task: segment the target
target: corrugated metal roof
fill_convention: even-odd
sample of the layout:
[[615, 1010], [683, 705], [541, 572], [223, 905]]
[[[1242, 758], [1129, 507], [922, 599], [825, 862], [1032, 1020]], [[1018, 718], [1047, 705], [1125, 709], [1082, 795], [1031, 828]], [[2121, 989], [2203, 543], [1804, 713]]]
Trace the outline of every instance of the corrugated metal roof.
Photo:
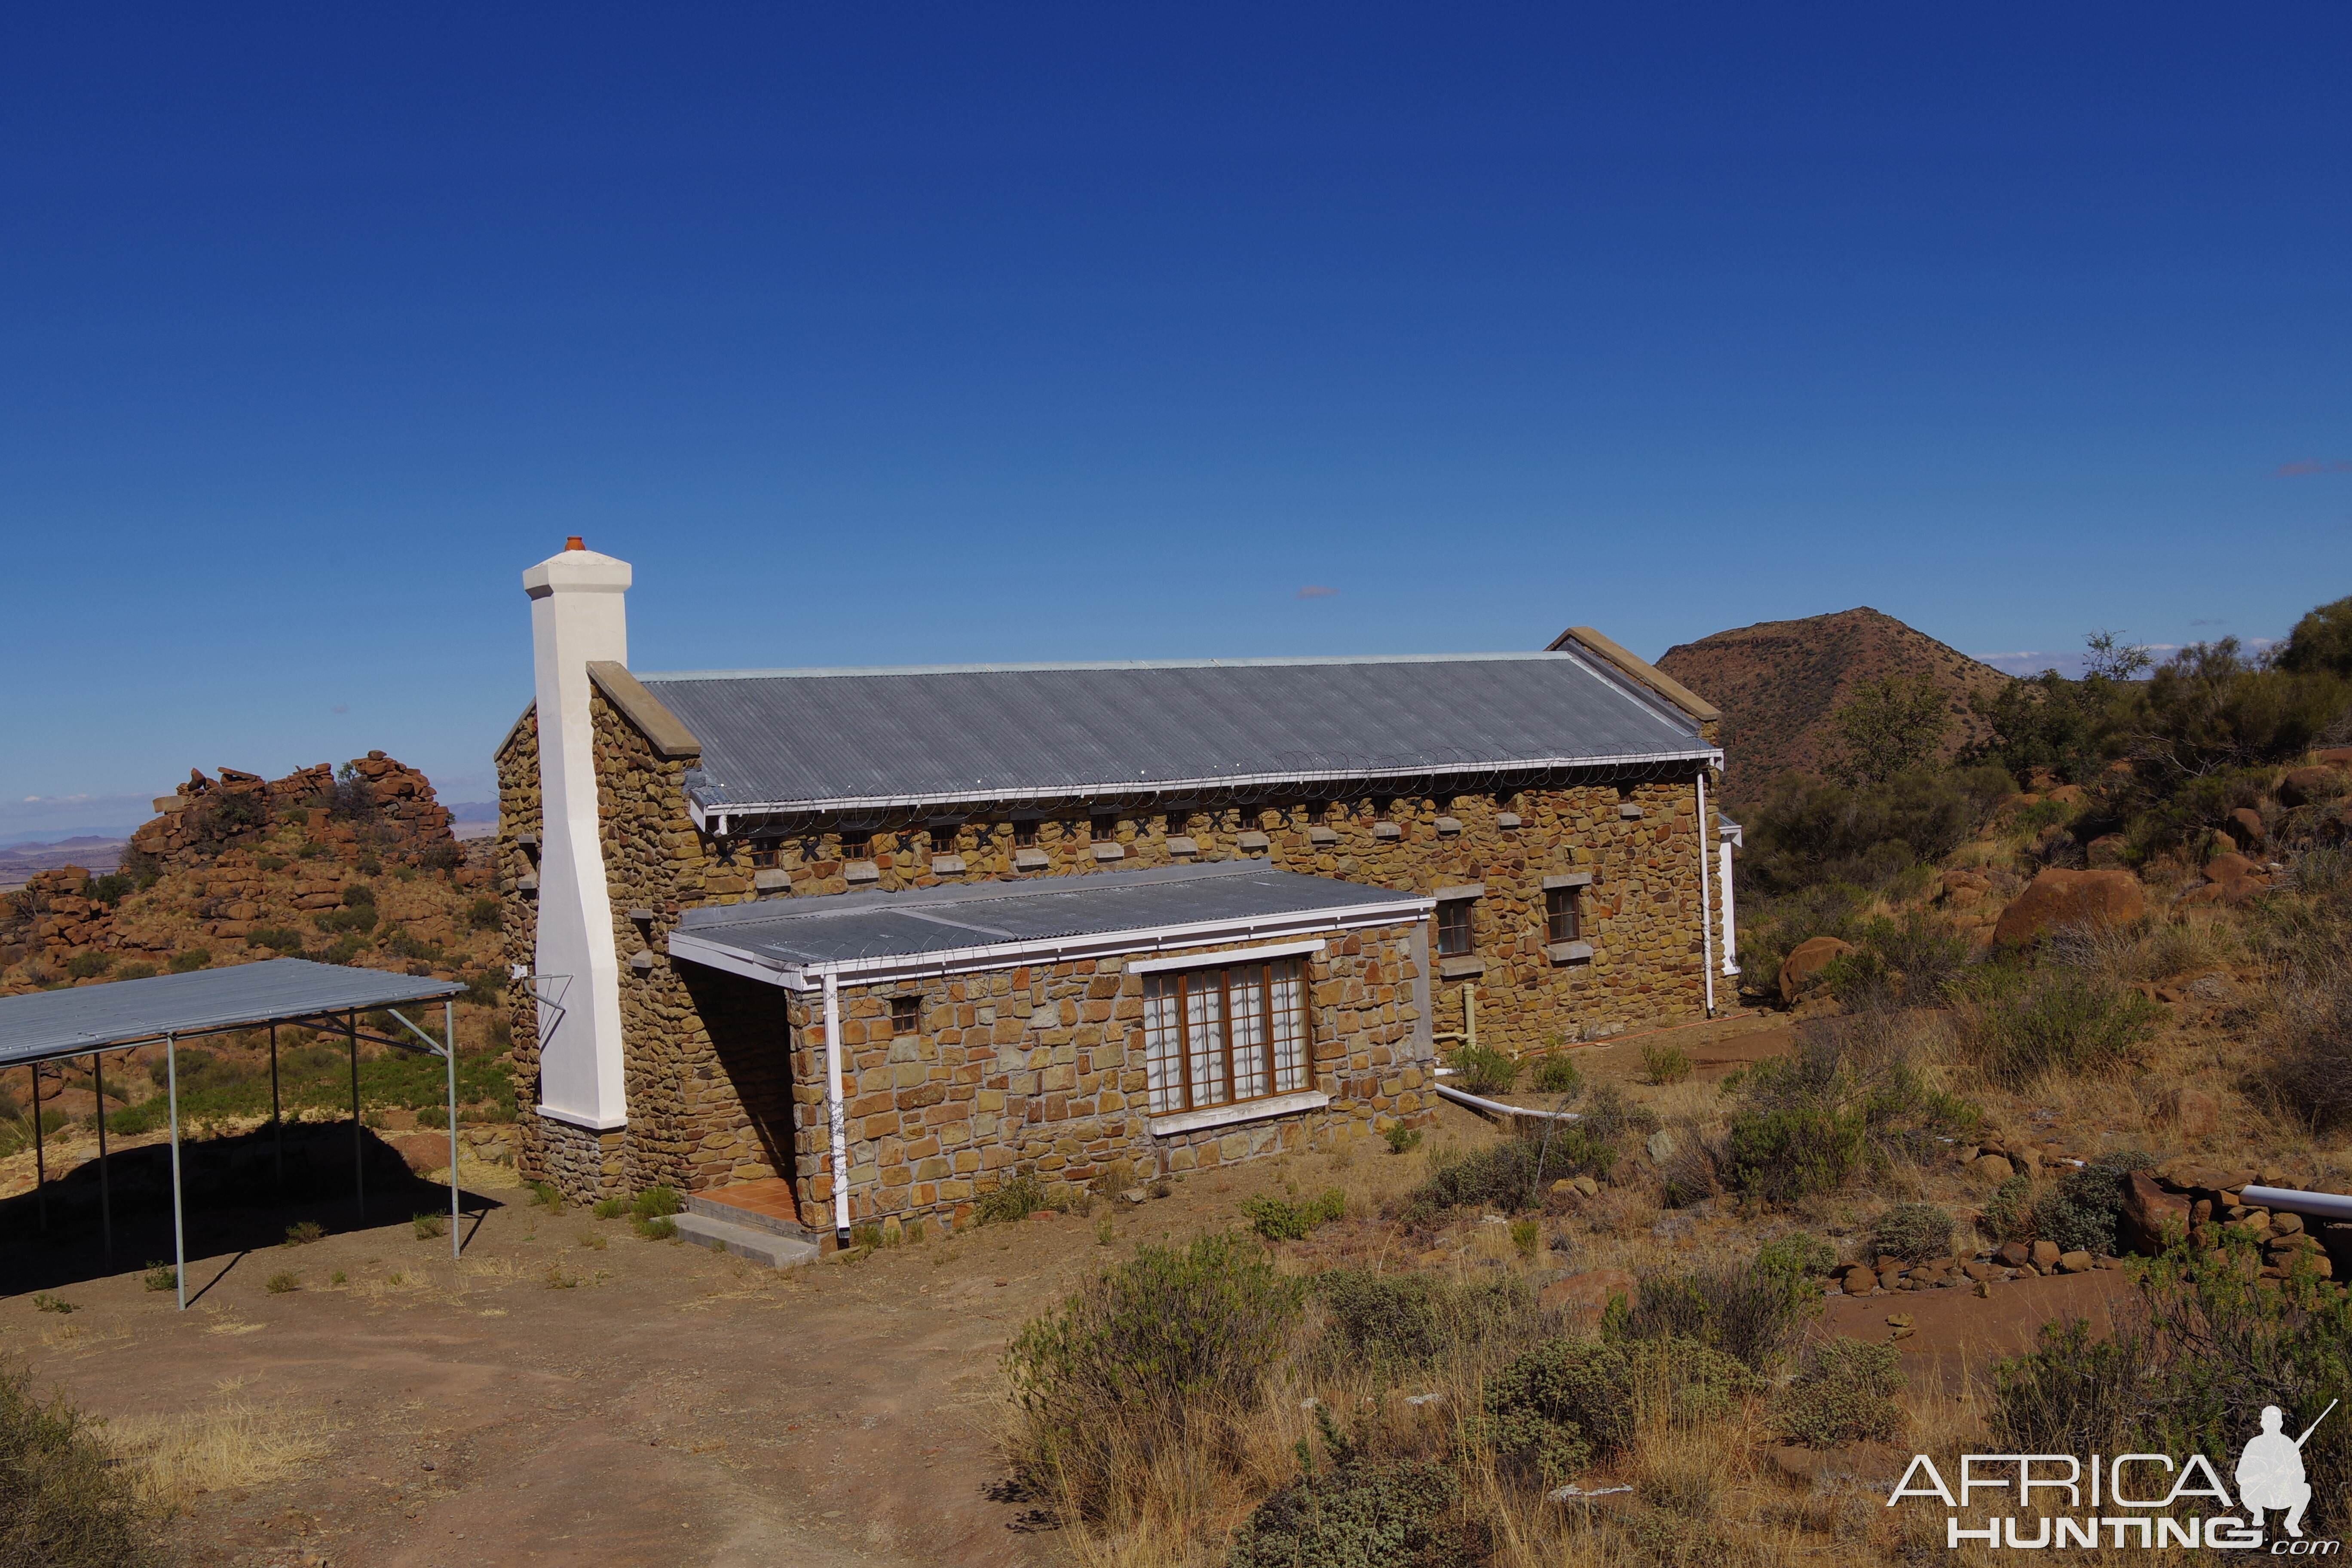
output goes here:
[[1433, 657], [678, 673], [638, 677], [702, 743], [701, 767], [688, 776], [691, 794], [702, 807], [844, 810], [1118, 793], [1134, 794], [1654, 762], [1715, 757], [1691, 716], [1575, 652]]
[[0, 998], [0, 1067], [176, 1036], [187, 1036], [317, 1015], [402, 1005], [458, 994], [463, 984], [295, 959], [279, 960]]
[[681, 916], [677, 934], [792, 968], [880, 958], [900, 958], [1199, 925], [1233, 924], [1358, 910], [1391, 910], [1396, 919], [1414, 919], [1427, 900], [1417, 895], [1271, 868], [1256, 861], [1240, 861], [910, 891], [850, 893], [690, 909]]

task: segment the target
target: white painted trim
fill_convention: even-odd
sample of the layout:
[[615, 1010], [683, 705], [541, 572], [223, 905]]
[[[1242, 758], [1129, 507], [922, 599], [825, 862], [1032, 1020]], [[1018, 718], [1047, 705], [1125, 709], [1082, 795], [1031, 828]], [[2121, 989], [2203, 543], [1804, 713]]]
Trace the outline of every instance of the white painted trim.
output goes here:
[[626, 1126], [626, 1118], [607, 1119], [565, 1110], [544, 1103], [534, 1106], [535, 1112], [541, 1117], [589, 1131], [600, 1132], [617, 1131]]
[[1321, 1109], [1330, 1103], [1330, 1096], [1322, 1090], [1307, 1090], [1150, 1118], [1148, 1130], [1153, 1136], [1169, 1136], [1208, 1128], [1234, 1124]]
[[1181, 957], [1166, 957], [1131, 961], [1125, 967], [1129, 973], [1147, 973], [1235, 963], [1245, 963], [1281, 957], [1321, 952], [1328, 944], [1322, 939], [1315, 939], [1237, 950], [1206, 952]]

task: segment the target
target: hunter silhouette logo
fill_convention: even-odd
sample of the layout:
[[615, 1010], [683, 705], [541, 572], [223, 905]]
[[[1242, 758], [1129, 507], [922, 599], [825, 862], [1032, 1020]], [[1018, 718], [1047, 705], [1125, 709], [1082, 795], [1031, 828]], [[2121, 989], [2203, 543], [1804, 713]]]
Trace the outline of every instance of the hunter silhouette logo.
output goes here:
[[2277, 1405], [2265, 1406], [2261, 1415], [2261, 1433], [2250, 1440], [2240, 1458], [2234, 1474], [2251, 1529], [2262, 1529], [2265, 1510], [2286, 1510], [2285, 1527], [2291, 1537], [2303, 1537], [2302, 1521], [2313, 1492], [2305, 1473], [2302, 1447], [2336, 1405], [2334, 1400], [2301, 1436], [2288, 1440], [2283, 1430], [2284, 1413]]
[[[2111, 1548], [2259, 1550], [2284, 1556], [2334, 1555], [2341, 1550], [2340, 1540], [2305, 1540], [2303, 1523], [2315, 1492], [2305, 1466], [2305, 1446], [2338, 1404], [2333, 1400], [2299, 1436], [2288, 1436], [2280, 1406], [2263, 1407], [2259, 1430], [2243, 1447], [2233, 1472], [2235, 1502], [2213, 1461], [2200, 1452], [2181, 1457], [2148, 1452], [2081, 1457], [2063, 1453], [1961, 1455], [1956, 1493], [1927, 1455], [1916, 1455], [1886, 1501], [1934, 1498], [1954, 1511], [1947, 1519], [1947, 1546], [1957, 1551], [1966, 1542], [2009, 1549]], [[1968, 1518], [1981, 1490], [2000, 1495], [2011, 1510], [1972, 1521]], [[2265, 1515], [2282, 1515], [2285, 1536], [2266, 1540]], [[2035, 1492], [2047, 1493], [2042, 1504], [2061, 1503], [2056, 1513], [2036, 1507]]]

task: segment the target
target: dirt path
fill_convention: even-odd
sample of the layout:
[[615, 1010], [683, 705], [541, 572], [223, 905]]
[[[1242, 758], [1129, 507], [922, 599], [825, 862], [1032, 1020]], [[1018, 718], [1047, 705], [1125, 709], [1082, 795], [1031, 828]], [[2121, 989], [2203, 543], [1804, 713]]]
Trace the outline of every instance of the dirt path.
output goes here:
[[[191, 1265], [202, 1299], [183, 1316], [135, 1270], [47, 1289], [77, 1310], [45, 1313], [29, 1294], [0, 1301], [0, 1358], [30, 1358], [37, 1380], [131, 1434], [166, 1435], [194, 1449], [187, 1539], [199, 1563], [384, 1564], [1034, 1563], [1049, 1557], [1051, 1538], [1026, 1532], [1024, 1506], [990, 1498], [1004, 1476], [992, 1442], [1002, 1406], [997, 1359], [1018, 1325], [1134, 1242], [1228, 1221], [1240, 1196], [1275, 1179], [1271, 1167], [1192, 1179], [1171, 1198], [1087, 1219], [1056, 1216], [781, 1275], [679, 1244], [640, 1241], [624, 1223], [510, 1204], [482, 1217], [461, 1268], [405, 1222]], [[239, 1478], [236, 1467], [278, 1444], [310, 1442], [312, 1457]], [[285, 1269], [299, 1272], [302, 1289], [272, 1294], [266, 1281]], [[61, 1257], [49, 1278], [75, 1277]]]

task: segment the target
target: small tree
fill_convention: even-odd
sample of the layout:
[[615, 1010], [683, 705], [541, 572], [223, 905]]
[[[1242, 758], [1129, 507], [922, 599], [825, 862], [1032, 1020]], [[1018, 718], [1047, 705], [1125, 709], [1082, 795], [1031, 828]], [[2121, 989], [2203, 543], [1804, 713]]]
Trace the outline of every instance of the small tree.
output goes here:
[[1832, 712], [1839, 740], [1830, 770], [1847, 785], [1876, 784], [1933, 758], [1949, 728], [1951, 714], [1948, 698], [1924, 676], [1893, 676], [1860, 686], [1850, 700]]

